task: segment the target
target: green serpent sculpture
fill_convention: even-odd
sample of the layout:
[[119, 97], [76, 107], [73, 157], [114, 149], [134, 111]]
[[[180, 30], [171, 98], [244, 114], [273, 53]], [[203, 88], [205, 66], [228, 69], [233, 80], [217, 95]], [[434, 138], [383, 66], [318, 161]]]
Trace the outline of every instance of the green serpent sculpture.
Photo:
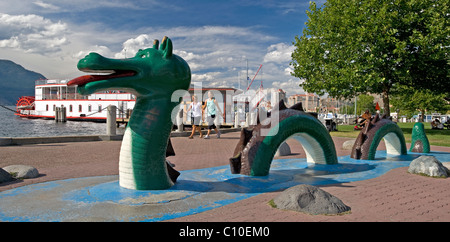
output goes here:
[[79, 61], [77, 66], [79, 70], [86, 72], [103, 73], [109, 73], [109, 75], [86, 75], [71, 80], [67, 85], [77, 85], [79, 94], [88, 95], [103, 90], [125, 90], [133, 93], [137, 96], [135, 106], [124, 135], [120, 151], [119, 166], [119, 183], [121, 187], [138, 190], [158, 190], [170, 188], [174, 183], [170, 178], [168, 168], [165, 161], [167, 148], [172, 127], [171, 112], [180, 102], [172, 102], [172, 94], [178, 90], [188, 90], [191, 80], [191, 72], [188, 64], [181, 57], [174, 55], [172, 41], [165, 36], [158, 47], [159, 41], [155, 40], [152, 48], [138, 51], [134, 57], [125, 59], [112, 59], [104, 57], [96, 53], [91, 53]]

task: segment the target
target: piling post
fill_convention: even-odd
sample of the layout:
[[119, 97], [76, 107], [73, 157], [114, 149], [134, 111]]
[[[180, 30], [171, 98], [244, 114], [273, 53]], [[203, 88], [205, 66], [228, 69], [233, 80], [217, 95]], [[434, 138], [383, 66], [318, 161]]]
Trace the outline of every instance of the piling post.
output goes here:
[[60, 122], [66, 122], [67, 120], [66, 111], [66, 107], [61, 107], [60, 112], [61, 110], [60, 118]]
[[59, 109], [60, 111], [60, 107], [55, 107], [55, 122], [59, 122], [59, 117], [60, 113]]
[[111, 136], [115, 136], [116, 134], [116, 106], [112, 105], [109, 105], [107, 108], [107, 124], [106, 131], [107, 135]]

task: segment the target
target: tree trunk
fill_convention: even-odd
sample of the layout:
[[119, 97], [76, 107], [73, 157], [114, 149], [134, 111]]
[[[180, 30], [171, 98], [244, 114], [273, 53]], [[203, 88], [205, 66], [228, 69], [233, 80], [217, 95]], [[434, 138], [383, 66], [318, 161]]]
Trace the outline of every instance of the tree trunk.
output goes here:
[[389, 92], [390, 91], [386, 90], [384, 92], [383, 90], [382, 96], [383, 102], [384, 114], [386, 114], [388, 118], [390, 115], [389, 98]]

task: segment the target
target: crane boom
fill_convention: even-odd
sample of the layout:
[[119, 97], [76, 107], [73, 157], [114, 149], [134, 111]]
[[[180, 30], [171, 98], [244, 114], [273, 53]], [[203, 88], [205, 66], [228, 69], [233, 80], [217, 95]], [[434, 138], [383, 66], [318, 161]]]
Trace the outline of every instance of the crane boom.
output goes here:
[[251, 81], [252, 82], [248, 85], [247, 90], [247, 92], [255, 79], [258, 73], [262, 67], [262, 64], [261, 64], [255, 75]]

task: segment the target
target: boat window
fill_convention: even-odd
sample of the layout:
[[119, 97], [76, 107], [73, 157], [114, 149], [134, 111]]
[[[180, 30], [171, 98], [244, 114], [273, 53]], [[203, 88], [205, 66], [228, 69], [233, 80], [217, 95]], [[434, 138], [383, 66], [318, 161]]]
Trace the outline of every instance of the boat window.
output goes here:
[[71, 105], [69, 105], [69, 112], [72, 112], [73, 110], [73, 106]]
[[102, 105], [99, 105], [98, 108], [98, 112], [102, 112]]
[[92, 111], [92, 107], [89, 103], [88, 108], [88, 112], [91, 112]]
[[79, 112], [82, 112], [82, 105], [80, 103], [79, 107], [78, 111], [79, 109]]
[[46, 111], [50, 110], [49, 109], [49, 105], [47, 103], [46, 107]]
[[53, 105], [53, 111], [56, 111], [56, 105]]

